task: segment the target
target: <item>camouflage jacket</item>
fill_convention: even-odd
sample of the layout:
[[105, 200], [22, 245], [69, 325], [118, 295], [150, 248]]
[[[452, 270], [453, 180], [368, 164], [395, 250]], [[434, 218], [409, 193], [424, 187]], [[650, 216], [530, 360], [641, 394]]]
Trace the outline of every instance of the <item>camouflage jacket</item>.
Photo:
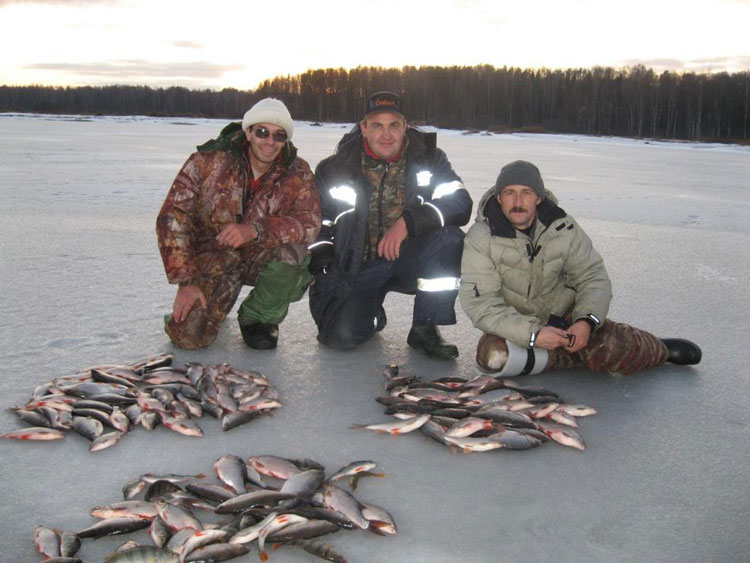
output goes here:
[[402, 215], [406, 206], [406, 159], [404, 154], [394, 162], [387, 162], [373, 157], [362, 150], [362, 172], [371, 187], [367, 225], [366, 246], [364, 260], [371, 260], [377, 258], [377, 246], [384, 235]]
[[[290, 141], [286, 143], [279, 158], [262, 178], [259, 186], [250, 193], [252, 175], [244, 143], [246, 137], [237, 123], [232, 123], [223, 130], [218, 138], [201, 145], [186, 161], [170, 188], [156, 221], [157, 239], [169, 283], [188, 284], [198, 276], [215, 277], [251, 261], [264, 249], [290, 243], [310, 244], [317, 237], [321, 223], [320, 200], [314, 185], [313, 175], [307, 162], [296, 156], [296, 149]], [[227, 225], [237, 222], [254, 225], [260, 234], [259, 239], [235, 249], [217, 244], [216, 237]]]
[[459, 297], [461, 305], [476, 327], [485, 332], [505, 338], [522, 347], [528, 347], [531, 335], [545, 325], [551, 315], [562, 317], [570, 312], [572, 321], [593, 315], [603, 323], [607, 315], [612, 295], [611, 283], [602, 259], [587, 235], [574, 219], [554, 203], [555, 199], [551, 194], [537, 207], [537, 217], [530, 237], [514, 228], [503, 214], [492, 188], [482, 197], [476, 219], [465, 238], [462, 259]]

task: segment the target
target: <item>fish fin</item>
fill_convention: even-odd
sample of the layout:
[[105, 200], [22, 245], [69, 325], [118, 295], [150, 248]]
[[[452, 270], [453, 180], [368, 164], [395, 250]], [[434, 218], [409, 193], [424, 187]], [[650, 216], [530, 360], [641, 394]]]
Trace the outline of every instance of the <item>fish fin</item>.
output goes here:
[[264, 549], [259, 553], [259, 557], [261, 561], [267, 561], [269, 558], [269, 556], [266, 550]]

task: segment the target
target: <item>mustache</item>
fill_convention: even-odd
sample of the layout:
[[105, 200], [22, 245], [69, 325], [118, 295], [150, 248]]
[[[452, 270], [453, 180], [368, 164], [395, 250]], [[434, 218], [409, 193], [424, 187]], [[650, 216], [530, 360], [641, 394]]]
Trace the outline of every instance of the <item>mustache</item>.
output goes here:
[[510, 213], [516, 213], [514, 212], [522, 213], [526, 213], [528, 210], [524, 208], [519, 206], [515, 206], [510, 209]]

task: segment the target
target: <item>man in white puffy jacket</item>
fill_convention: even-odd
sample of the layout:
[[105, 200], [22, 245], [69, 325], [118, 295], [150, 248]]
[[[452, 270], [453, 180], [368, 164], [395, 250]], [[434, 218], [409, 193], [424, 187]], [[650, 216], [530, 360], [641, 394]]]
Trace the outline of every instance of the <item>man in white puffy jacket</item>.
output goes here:
[[611, 284], [601, 257], [580, 225], [559, 206], [545, 189], [540, 172], [532, 163], [518, 160], [503, 167], [494, 187], [487, 192], [480, 203], [476, 221], [465, 238], [459, 296], [462, 307], [477, 328], [484, 332], [477, 346], [477, 362], [482, 369], [505, 376], [538, 373], [544, 370], [584, 366], [594, 371], [628, 374], [667, 362], [683, 365], [697, 364], [702, 353], [694, 343], [681, 339], [660, 339], [645, 331], [606, 319], [611, 298]]

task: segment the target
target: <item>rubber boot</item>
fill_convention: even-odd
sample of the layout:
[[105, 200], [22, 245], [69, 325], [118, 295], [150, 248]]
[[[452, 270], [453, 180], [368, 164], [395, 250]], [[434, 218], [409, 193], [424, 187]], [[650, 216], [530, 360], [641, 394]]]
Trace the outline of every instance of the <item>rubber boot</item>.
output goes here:
[[668, 353], [667, 362], [679, 365], [693, 365], [697, 364], [701, 361], [702, 355], [701, 349], [697, 345], [690, 341], [683, 339], [660, 339], [662, 343], [666, 346]]
[[417, 326], [412, 326], [407, 338], [408, 345], [416, 349], [424, 351], [427, 356], [436, 359], [450, 359], [458, 357], [458, 350], [456, 346], [445, 341], [442, 337], [436, 325], [432, 324]]

